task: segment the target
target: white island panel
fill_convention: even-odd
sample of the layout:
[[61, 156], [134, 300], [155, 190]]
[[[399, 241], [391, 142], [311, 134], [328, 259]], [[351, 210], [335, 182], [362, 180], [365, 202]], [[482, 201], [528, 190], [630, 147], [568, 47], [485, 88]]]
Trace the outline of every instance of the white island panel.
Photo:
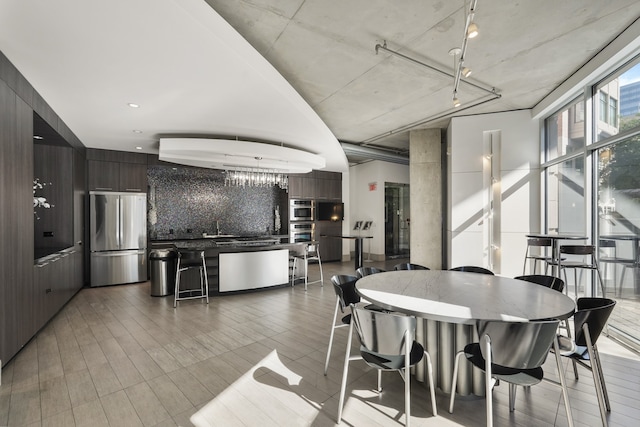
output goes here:
[[288, 283], [289, 263], [289, 249], [283, 249], [281, 250], [271, 250], [251, 252], [225, 253], [220, 253], [219, 258], [219, 292], [225, 292], [261, 288], [285, 284]]

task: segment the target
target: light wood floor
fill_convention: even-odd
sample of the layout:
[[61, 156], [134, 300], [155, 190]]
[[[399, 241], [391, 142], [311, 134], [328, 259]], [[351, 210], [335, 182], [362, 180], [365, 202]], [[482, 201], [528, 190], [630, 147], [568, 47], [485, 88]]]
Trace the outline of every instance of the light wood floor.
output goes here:
[[[328, 377], [322, 373], [335, 297], [328, 278], [333, 274], [353, 274], [353, 263], [324, 263], [325, 285], [311, 284], [307, 293], [301, 285], [245, 294], [213, 297], [208, 306], [199, 301], [184, 301], [174, 310], [170, 298], [149, 297], [149, 283], [82, 290], [3, 370], [0, 391], [0, 425], [86, 426], [190, 426], [189, 417], [199, 410], [217, 426], [334, 426], [347, 329], [337, 331]], [[361, 362], [351, 363], [343, 426], [392, 426], [405, 424], [402, 381], [396, 373], [384, 374], [382, 395], [375, 394], [376, 373]], [[609, 419], [610, 426], [636, 426], [640, 424], [640, 358], [605, 338], [599, 341], [612, 408]], [[497, 426], [565, 426], [567, 422], [560, 390], [544, 382], [527, 391], [519, 390], [515, 413], [508, 413], [507, 385], [496, 387], [494, 395], [494, 417]], [[473, 397], [457, 398], [454, 415], [447, 412], [448, 395], [437, 391], [439, 417], [432, 417], [427, 390], [422, 383], [412, 382], [412, 425], [417, 426], [483, 426], [485, 421], [484, 398]], [[580, 381], [575, 381], [570, 368], [567, 372], [574, 418], [578, 426], [595, 426], [601, 424], [590, 372], [580, 369]], [[556, 371], [551, 357], [544, 371], [552, 378]], [[390, 268], [398, 260], [368, 265]], [[312, 278], [318, 277], [317, 266], [312, 266]]]

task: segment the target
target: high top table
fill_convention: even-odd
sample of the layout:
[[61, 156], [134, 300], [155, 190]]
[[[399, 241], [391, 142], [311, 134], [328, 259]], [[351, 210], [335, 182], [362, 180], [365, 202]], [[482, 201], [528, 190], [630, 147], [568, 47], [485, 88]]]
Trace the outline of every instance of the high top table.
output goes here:
[[321, 237], [332, 238], [355, 240], [355, 260], [354, 264], [355, 270], [363, 266], [363, 239], [371, 239], [373, 236], [348, 235], [321, 235]]
[[[566, 319], [574, 313], [575, 304], [572, 299], [561, 293], [533, 283], [499, 276], [465, 272], [434, 270], [410, 270], [406, 271], [392, 271], [366, 276], [356, 282], [357, 292], [366, 300], [385, 309], [401, 312], [425, 319], [427, 322], [418, 322], [417, 339], [429, 352], [432, 358], [436, 385], [445, 392], [450, 392], [454, 357], [467, 344], [478, 340], [475, 324], [477, 320], [500, 320], [527, 321], [553, 318]], [[470, 364], [461, 364], [458, 391], [461, 395], [473, 393], [479, 395], [484, 394], [484, 378], [481, 372], [473, 373]], [[419, 381], [424, 381], [424, 363], [415, 371]]]

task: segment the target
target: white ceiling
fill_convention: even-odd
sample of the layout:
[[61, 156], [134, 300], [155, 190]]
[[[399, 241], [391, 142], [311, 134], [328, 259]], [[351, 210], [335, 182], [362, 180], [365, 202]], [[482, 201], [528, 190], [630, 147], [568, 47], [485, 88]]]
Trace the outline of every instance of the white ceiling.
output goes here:
[[[475, 19], [481, 34], [469, 42], [465, 63], [473, 70], [472, 80], [500, 91], [501, 99], [464, 109], [485, 94], [462, 83], [458, 95], [464, 105], [458, 111], [451, 108], [453, 79], [374, 48], [386, 39], [388, 48], [425, 63], [451, 70], [454, 64], [448, 50], [461, 45], [466, 6], [463, 0], [138, 0], [85, 1], [3, 0], [0, 4], [0, 48], [87, 146], [132, 151], [139, 145], [147, 152], [156, 152], [160, 136], [216, 136], [269, 141], [319, 154], [327, 159], [327, 170], [345, 170], [347, 161], [336, 140], [405, 153], [408, 149], [408, 127], [445, 127], [451, 114], [474, 114], [532, 108], [640, 16], [640, 3], [636, 0], [559, 0], [515, 1], [479, 0]], [[128, 108], [128, 101], [142, 105], [139, 109]]]

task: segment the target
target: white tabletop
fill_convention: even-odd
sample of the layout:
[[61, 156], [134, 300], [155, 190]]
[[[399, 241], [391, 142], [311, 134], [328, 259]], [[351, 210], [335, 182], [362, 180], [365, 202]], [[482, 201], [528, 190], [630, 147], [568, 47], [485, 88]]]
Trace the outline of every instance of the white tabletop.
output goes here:
[[357, 291], [366, 300], [384, 308], [434, 320], [455, 323], [473, 324], [477, 320], [496, 320], [523, 321], [553, 318], [565, 319], [571, 316], [576, 308], [572, 299], [561, 293], [536, 284], [505, 277], [474, 273], [434, 270], [410, 270], [408, 271], [392, 271], [366, 276], [356, 282]]

